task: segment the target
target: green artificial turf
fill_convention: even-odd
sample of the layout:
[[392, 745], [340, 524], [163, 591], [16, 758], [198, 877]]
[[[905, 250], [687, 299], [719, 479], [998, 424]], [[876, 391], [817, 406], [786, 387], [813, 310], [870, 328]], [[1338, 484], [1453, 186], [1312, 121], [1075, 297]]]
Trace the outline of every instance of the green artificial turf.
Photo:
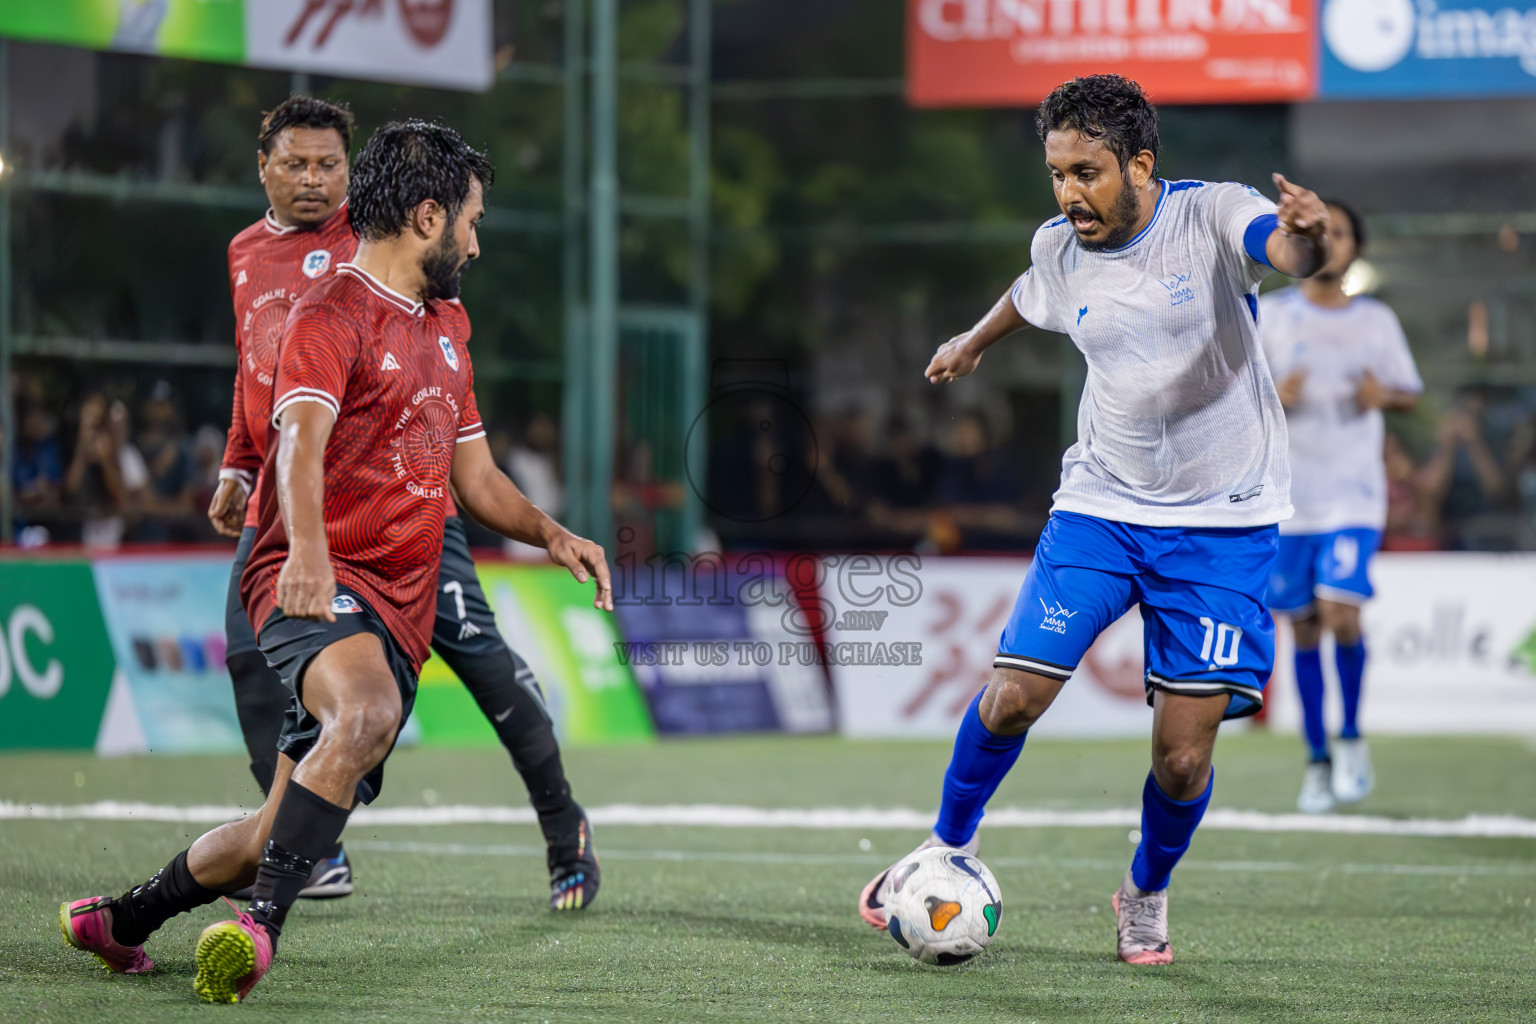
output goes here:
[[[546, 883], [538, 830], [531, 826], [353, 827], [346, 836], [358, 871], [359, 892], [341, 901], [302, 904], [290, 918], [275, 968], [241, 1007], [205, 1007], [191, 993], [193, 943], [200, 928], [229, 914], [210, 907], [171, 922], [148, 945], [159, 968], [145, 977], [113, 976], [61, 942], [56, 921], [59, 901], [121, 890], [151, 873], [200, 831], [196, 827], [132, 822], [0, 821], [0, 1021], [184, 1021], [223, 1015], [253, 1021], [555, 1021], [1519, 1021], [1536, 1019], [1536, 841], [1203, 831], [1175, 877], [1170, 906], [1176, 964], [1134, 969], [1116, 961], [1108, 899], [1133, 851], [1125, 828], [984, 829], [982, 854], [1004, 887], [1004, 923], [988, 954], [958, 970], [923, 967], [857, 919], [853, 905], [863, 882], [922, 839], [921, 832], [608, 826], [595, 834], [604, 869], [602, 894], [589, 912], [559, 916], [544, 910]], [[571, 752], [566, 761], [579, 797], [589, 805], [723, 803], [762, 807], [935, 807], [945, 744], [854, 743], [837, 739], [743, 738]], [[1491, 739], [1377, 739], [1378, 791], [1358, 813], [1455, 819], [1470, 813], [1536, 816], [1536, 752], [1522, 741]], [[150, 757], [104, 761], [80, 755], [0, 755], [0, 800], [55, 804], [121, 798], [163, 804], [252, 803], [256, 797], [241, 759]], [[1032, 742], [993, 805], [1068, 809], [1136, 806], [1147, 765], [1146, 743]], [[391, 760], [380, 806], [523, 803], [521, 788], [500, 752], [402, 751]], [[1296, 741], [1254, 734], [1222, 738], [1213, 806], [1288, 813], [1300, 782], [1301, 754]]]

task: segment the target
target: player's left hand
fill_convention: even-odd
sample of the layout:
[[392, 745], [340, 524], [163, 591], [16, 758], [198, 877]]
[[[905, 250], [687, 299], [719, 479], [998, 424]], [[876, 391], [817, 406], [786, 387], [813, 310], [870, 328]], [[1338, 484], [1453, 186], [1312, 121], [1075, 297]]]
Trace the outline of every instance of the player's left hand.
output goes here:
[[1317, 238], [1326, 234], [1329, 217], [1326, 206], [1316, 193], [1290, 182], [1281, 173], [1275, 173], [1272, 178], [1279, 191], [1277, 215], [1280, 227], [1288, 233]]
[[562, 531], [547, 544], [548, 553], [552, 561], [568, 569], [579, 583], [584, 583], [595, 576], [597, 586], [593, 605], [598, 609], [612, 612], [614, 608], [610, 573], [604, 550], [601, 545], [566, 531]]
[[1357, 405], [1362, 412], [1383, 408], [1386, 393], [1383, 387], [1374, 375], [1367, 371], [1361, 380], [1356, 391], [1355, 398]]

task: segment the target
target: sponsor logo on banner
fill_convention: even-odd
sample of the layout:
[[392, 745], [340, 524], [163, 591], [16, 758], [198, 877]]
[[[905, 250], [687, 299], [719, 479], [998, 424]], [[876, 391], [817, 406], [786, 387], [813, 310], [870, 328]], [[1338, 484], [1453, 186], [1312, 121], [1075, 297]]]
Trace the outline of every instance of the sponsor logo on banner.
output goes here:
[[259, 0], [245, 0], [246, 64], [306, 70], [332, 75], [382, 79], [477, 90], [489, 89], [494, 77], [490, 0]]
[[918, 106], [1035, 104], [1064, 79], [1111, 70], [1141, 82], [1155, 102], [1214, 102], [1300, 99], [1312, 95], [1315, 77], [1314, 0], [908, 0], [908, 96]]
[[0, 561], [0, 748], [91, 748], [96, 742], [113, 679], [113, 657], [97, 601], [90, 566], [80, 562], [48, 561]]
[[[882, 605], [890, 611], [881, 630], [915, 648], [917, 656], [893, 663], [829, 659], [842, 730], [851, 736], [952, 738], [963, 711], [993, 675], [993, 660], [1029, 564], [1027, 559], [950, 559], [901, 555], [888, 560], [902, 570], [904, 588]], [[1145, 736], [1150, 724], [1143, 683], [1142, 629], [1139, 614], [1134, 609], [1102, 633], [1042, 721], [1031, 730], [1037, 735], [1086, 736]], [[1026, 634], [1035, 626], [1055, 633], [1073, 628], [1078, 611], [1055, 602], [1022, 610]], [[828, 619], [827, 647], [834, 650], [857, 638], [840, 619]], [[829, 570], [821, 591], [841, 597], [832, 566], [865, 556], [828, 556]]]
[[1321, 18], [1322, 54], [1320, 91], [1324, 98], [1406, 97], [1515, 95], [1536, 92], [1536, 0], [1488, 3], [1484, 0], [1325, 0]]

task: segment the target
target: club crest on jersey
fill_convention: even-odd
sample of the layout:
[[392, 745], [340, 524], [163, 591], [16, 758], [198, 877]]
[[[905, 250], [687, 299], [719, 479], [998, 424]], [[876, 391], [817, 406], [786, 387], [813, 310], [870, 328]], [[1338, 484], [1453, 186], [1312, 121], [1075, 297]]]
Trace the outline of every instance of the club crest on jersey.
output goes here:
[[362, 607], [356, 599], [349, 595], [339, 594], [333, 598], [331, 609], [334, 614], [356, 614], [361, 613]]
[[459, 368], [459, 360], [455, 349], [449, 337], [445, 336], [440, 336], [438, 342], [443, 353], [445, 361], [450, 368], [456, 372]]
[[313, 279], [322, 276], [331, 266], [331, 254], [329, 250], [323, 249], [318, 249], [310, 252], [302, 259], [301, 268], [306, 277]]

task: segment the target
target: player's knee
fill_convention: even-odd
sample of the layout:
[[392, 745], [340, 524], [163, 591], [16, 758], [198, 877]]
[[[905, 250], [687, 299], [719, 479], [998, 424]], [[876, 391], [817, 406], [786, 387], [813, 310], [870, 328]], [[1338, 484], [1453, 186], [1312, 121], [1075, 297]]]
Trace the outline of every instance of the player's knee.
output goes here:
[[323, 739], [350, 761], [371, 766], [382, 758], [393, 742], [400, 723], [401, 709], [399, 698], [396, 694], [393, 700], [381, 699], [346, 708], [336, 715], [324, 728]]
[[1176, 747], [1159, 752], [1154, 765], [1154, 773], [1159, 785], [1167, 795], [1178, 800], [1186, 800], [1198, 795], [1206, 778], [1209, 766], [1209, 756], [1197, 747]]
[[1301, 617], [1293, 618], [1292, 623], [1294, 641], [1297, 648], [1303, 650], [1315, 649], [1320, 644], [1322, 628], [1318, 615], [1314, 613]]
[[1344, 604], [1331, 604], [1327, 609], [1326, 615], [1327, 627], [1333, 634], [1336, 642], [1344, 646], [1353, 646], [1360, 641], [1361, 633], [1359, 609], [1353, 606]]
[[1000, 671], [991, 682], [980, 706], [982, 723], [993, 733], [1015, 734], [1032, 726], [1049, 704], [1049, 699], [1042, 699], [1031, 684], [1032, 677], [1028, 673], [1004, 672]]

